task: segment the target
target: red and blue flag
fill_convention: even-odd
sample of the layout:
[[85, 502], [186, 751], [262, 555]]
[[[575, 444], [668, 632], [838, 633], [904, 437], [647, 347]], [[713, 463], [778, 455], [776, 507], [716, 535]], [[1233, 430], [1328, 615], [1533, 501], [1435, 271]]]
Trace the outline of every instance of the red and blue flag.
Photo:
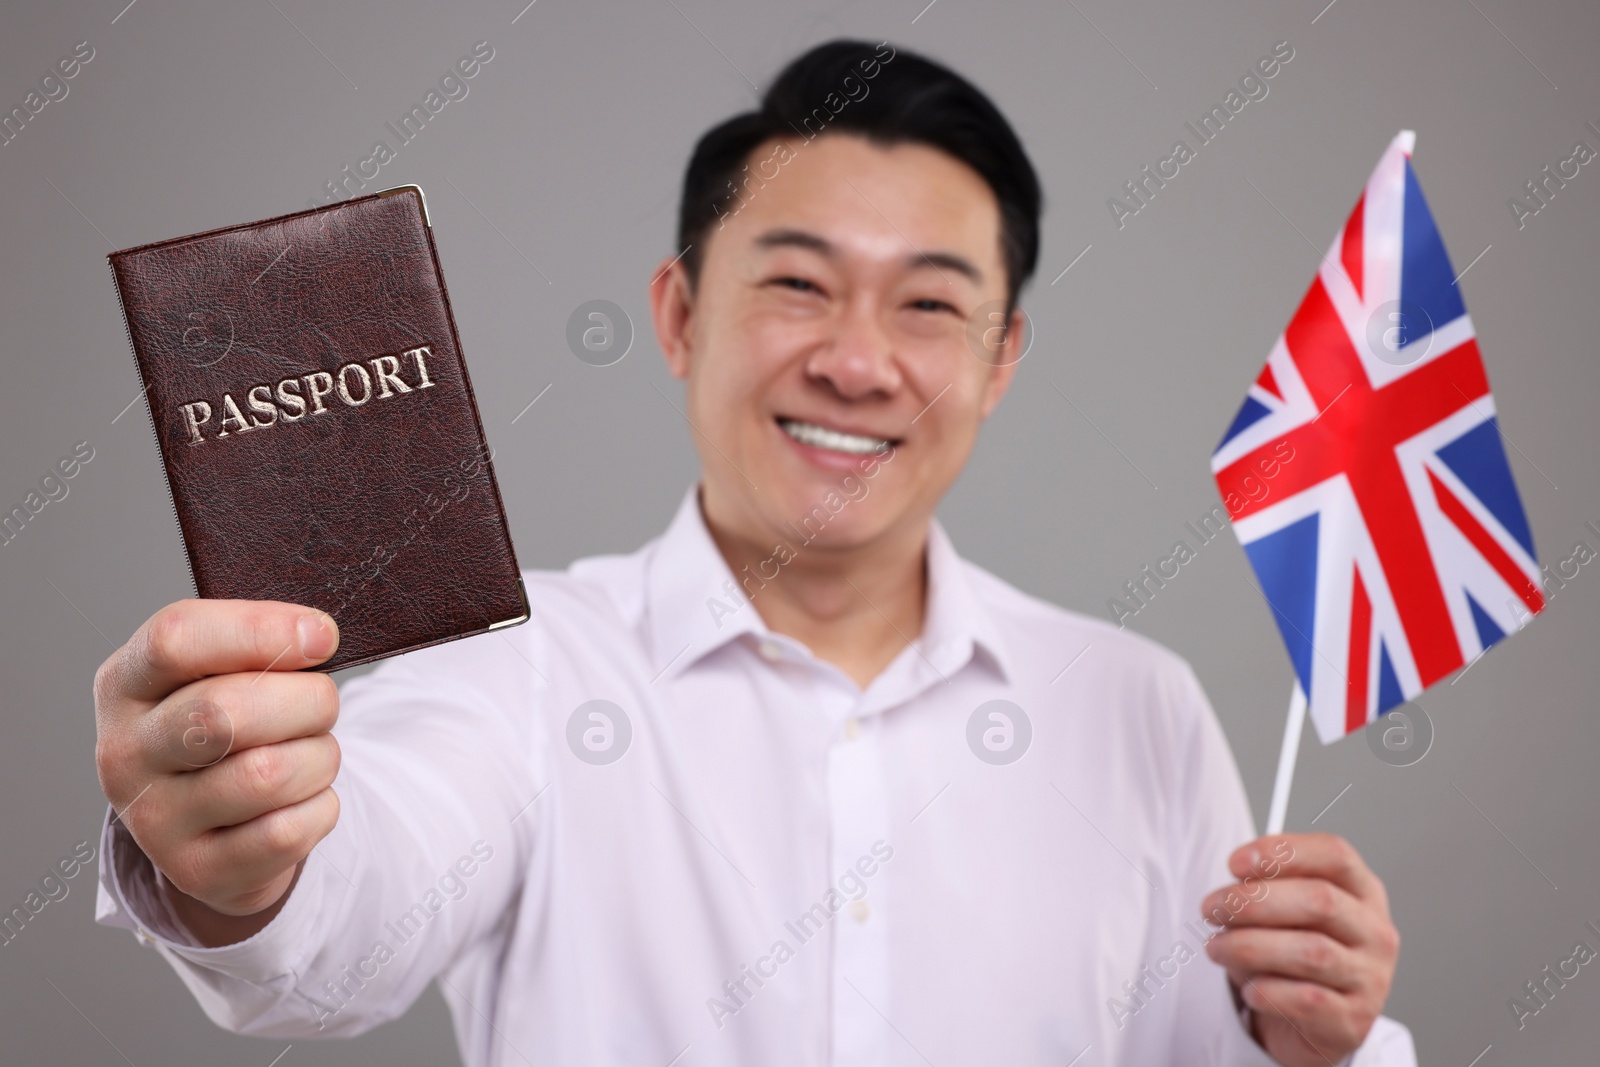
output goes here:
[[1325, 744], [1367, 724], [1473, 660], [1544, 608], [1532, 532], [1508, 462], [1487, 375], [1451, 263], [1410, 161], [1415, 134], [1404, 130], [1387, 149], [1211, 460], [1213, 473], [1284, 641], [1320, 737]]

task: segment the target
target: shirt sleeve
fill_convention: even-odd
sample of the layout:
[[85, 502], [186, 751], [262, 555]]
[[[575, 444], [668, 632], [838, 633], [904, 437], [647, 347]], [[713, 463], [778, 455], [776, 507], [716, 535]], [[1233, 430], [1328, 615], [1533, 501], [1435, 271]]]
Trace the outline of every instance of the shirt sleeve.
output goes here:
[[548, 779], [536, 719], [543, 694], [539, 634], [531, 623], [503, 634], [493, 633], [439, 645], [385, 661], [372, 672], [340, 686], [341, 712], [334, 730], [343, 757], [334, 788], [341, 802], [337, 825], [309, 856], [283, 907], [268, 925], [246, 940], [215, 948], [200, 947], [167, 906], [154, 867], [110, 812], [103, 830], [96, 914], [99, 923], [131, 930], [168, 960], [213, 1022], [237, 1033], [290, 1038], [355, 1035], [402, 1014], [435, 977], [494, 932], [519, 892], [534, 843], [537, 797]]
[[[1177, 921], [1194, 923], [1191, 929], [1210, 929], [1199, 925], [1201, 900], [1212, 891], [1236, 880], [1227, 868], [1227, 859], [1234, 849], [1257, 836], [1240, 775], [1214, 712], [1192, 670], [1185, 664], [1169, 698], [1182, 709], [1180, 732], [1186, 738], [1181, 757], [1181, 782], [1172, 816], [1175, 855], [1179, 856]], [[1247, 1014], [1235, 1005], [1225, 971], [1201, 952], [1199, 981], [1186, 983], [1181, 990], [1170, 1062], [1207, 1067], [1275, 1067], [1276, 1063], [1249, 1035]], [[1410, 1030], [1395, 1020], [1380, 1015], [1360, 1048], [1337, 1067], [1417, 1067]]]

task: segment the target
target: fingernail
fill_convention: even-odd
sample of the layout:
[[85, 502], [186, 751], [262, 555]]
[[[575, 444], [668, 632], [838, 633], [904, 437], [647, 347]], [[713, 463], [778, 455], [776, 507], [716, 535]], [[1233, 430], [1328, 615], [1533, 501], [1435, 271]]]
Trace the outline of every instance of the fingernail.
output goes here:
[[1248, 866], [1253, 869], [1259, 868], [1261, 861], [1261, 855], [1259, 849], [1251, 847], [1247, 854]]
[[338, 634], [332, 618], [323, 613], [316, 612], [303, 615], [297, 622], [297, 629], [302, 655], [310, 660], [317, 661], [324, 659], [332, 653], [338, 642]]

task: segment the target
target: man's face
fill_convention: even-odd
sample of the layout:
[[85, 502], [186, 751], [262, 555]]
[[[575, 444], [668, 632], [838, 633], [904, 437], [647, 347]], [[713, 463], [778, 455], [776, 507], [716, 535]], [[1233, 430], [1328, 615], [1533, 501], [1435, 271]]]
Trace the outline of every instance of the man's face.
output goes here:
[[[962, 468], [984, 420], [1009, 384], [1021, 340], [1020, 311], [1008, 332], [990, 330], [990, 340], [1006, 335], [1008, 348], [980, 359], [969, 344], [969, 318], [1007, 295], [997, 202], [981, 176], [949, 155], [922, 145], [877, 146], [855, 136], [836, 134], [764, 145], [751, 154], [749, 171], [766, 184], [749, 183], [701, 248], [701, 271], [692, 296], [681, 264], [659, 275], [651, 289], [657, 331], [674, 375], [688, 378], [688, 413], [702, 459], [706, 512], [716, 527], [759, 546], [811, 537], [820, 549], [848, 549], [919, 530]], [[984, 315], [970, 333], [975, 338], [1000, 321]]]

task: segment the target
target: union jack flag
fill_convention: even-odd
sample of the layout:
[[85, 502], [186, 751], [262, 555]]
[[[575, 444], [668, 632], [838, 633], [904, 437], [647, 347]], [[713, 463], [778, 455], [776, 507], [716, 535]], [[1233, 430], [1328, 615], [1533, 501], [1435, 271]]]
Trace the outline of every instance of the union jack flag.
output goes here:
[[1323, 744], [1355, 731], [1472, 661], [1544, 607], [1532, 534], [1504, 451], [1487, 376], [1452, 267], [1411, 165], [1414, 132], [1402, 130], [1386, 151], [1212, 458], [1212, 468], [1233, 524], [1272, 610]]

